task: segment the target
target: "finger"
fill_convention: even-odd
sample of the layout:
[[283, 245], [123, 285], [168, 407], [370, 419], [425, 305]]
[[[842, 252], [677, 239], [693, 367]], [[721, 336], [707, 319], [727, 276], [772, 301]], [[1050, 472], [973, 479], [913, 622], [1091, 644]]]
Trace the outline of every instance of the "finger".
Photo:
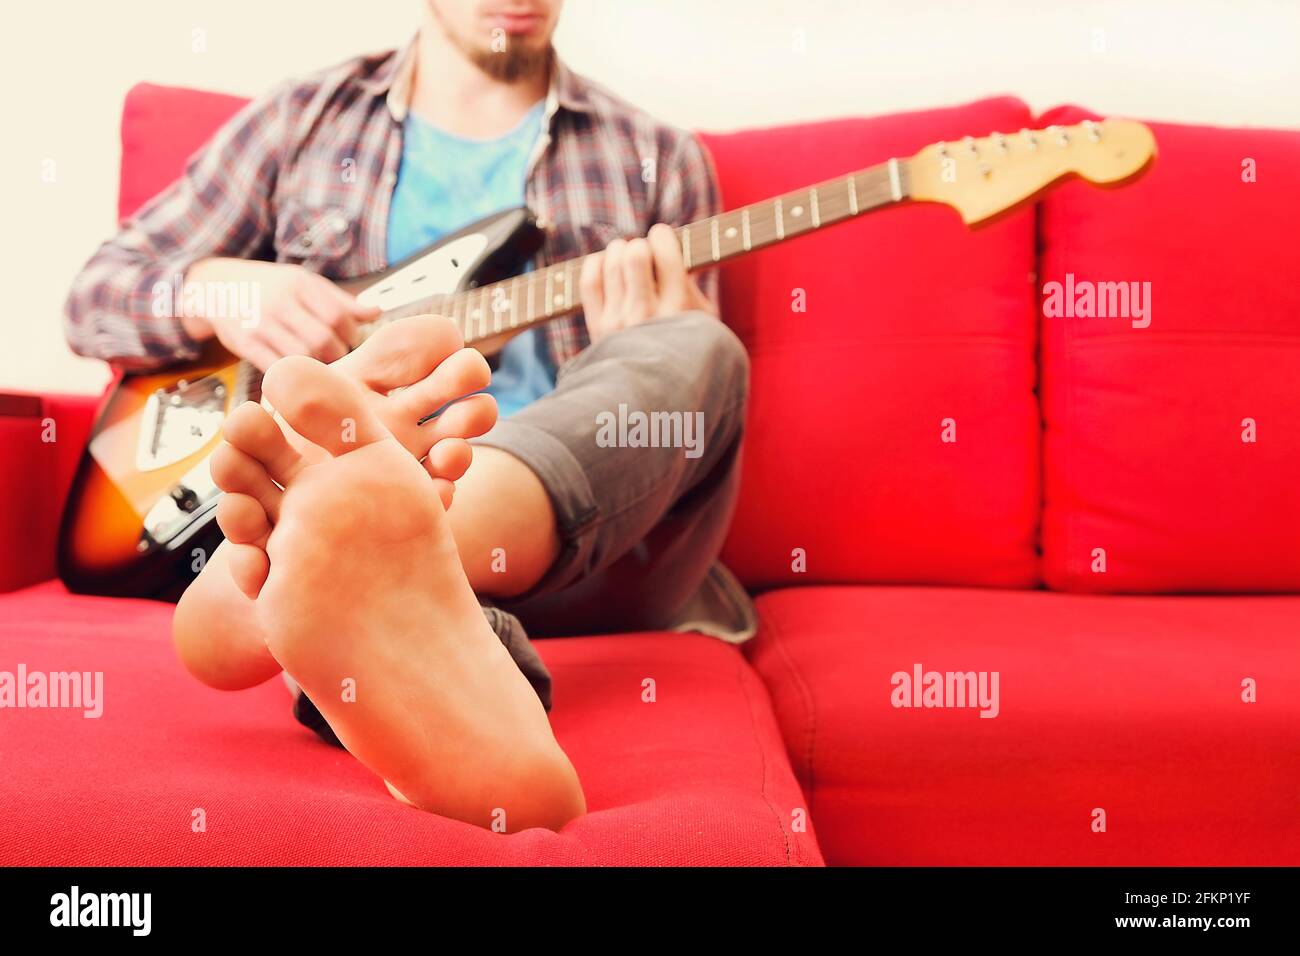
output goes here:
[[337, 333], [329, 322], [305, 309], [302, 320], [294, 331], [310, 350], [307, 354], [324, 362], [329, 363], [340, 359], [350, 351], [348, 343]]
[[250, 337], [232, 346], [226, 343], [230, 349], [263, 372], [270, 368], [281, 356], [272, 348], [255, 337]]
[[579, 289], [583, 307], [584, 316], [589, 328], [600, 324], [604, 306], [603, 275], [603, 252], [584, 257], [579, 277]]
[[686, 270], [680, 241], [673, 227], [660, 223], [652, 227], [648, 235], [648, 243], [652, 254], [658, 298], [661, 306], [672, 312], [683, 311], [687, 298], [689, 277]]
[[623, 310], [633, 321], [640, 321], [650, 317], [655, 313], [655, 282], [652, 269], [653, 265], [652, 253], [648, 242], [644, 239], [635, 239], [629, 242], [625, 251], [622, 272], [625, 286]]
[[624, 239], [616, 239], [607, 246], [602, 257], [602, 280], [604, 297], [603, 310], [607, 320], [619, 315], [622, 307], [624, 291], [623, 265], [622, 260], [628, 244]]
[[323, 284], [322, 286], [328, 294], [344, 307], [350, 316], [359, 321], [370, 321], [377, 317], [382, 311], [379, 306], [371, 304], [364, 304], [354, 295], [346, 291], [330, 280], [322, 276], [317, 276]]
[[258, 326], [254, 335], [274, 350], [278, 357], [309, 354], [310, 350], [306, 343], [300, 338], [292, 327], [279, 317], [267, 317]]
[[304, 312], [313, 317], [322, 324], [338, 339], [345, 351], [350, 349], [358, 339], [357, 321], [350, 310], [331, 293], [332, 284], [320, 277], [312, 276], [311, 279], [320, 279], [320, 282], [306, 281], [296, 289], [296, 297]]

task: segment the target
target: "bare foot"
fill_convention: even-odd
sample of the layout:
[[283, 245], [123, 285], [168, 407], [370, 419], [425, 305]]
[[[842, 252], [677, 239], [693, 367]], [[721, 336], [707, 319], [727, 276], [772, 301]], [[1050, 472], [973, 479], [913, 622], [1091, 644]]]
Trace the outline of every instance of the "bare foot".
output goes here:
[[271, 654], [306, 692], [348, 750], [417, 807], [485, 827], [515, 831], [536, 826], [557, 829], [586, 810], [577, 776], [553, 735], [540, 701], [485, 619], [461, 565], [439, 491], [415, 458], [385, 427], [357, 382], [308, 358], [286, 358], [266, 376], [263, 392], [296, 433], [332, 457], [310, 463], [296, 451], [266, 411], [251, 405], [227, 437], [239, 466], [223, 470], [220, 520], [231, 548], [229, 567], [236, 584], [253, 600]]
[[[488, 395], [472, 395], [487, 386], [491, 374], [481, 354], [465, 347], [454, 322], [436, 316], [416, 316], [394, 322], [375, 333], [359, 349], [331, 366], [363, 387], [366, 405], [413, 456], [422, 461], [445, 505], [470, 461], [470, 448], [464, 440], [484, 433], [496, 422], [495, 401]], [[260, 684], [281, 670], [269, 652], [251, 603], [235, 584], [230, 568], [231, 548], [221, 544], [179, 602], [173, 624], [175, 646], [183, 663], [201, 682], [222, 689], [240, 689]], [[236, 479], [246, 464], [226, 446], [212, 457], [213, 475], [219, 486]], [[238, 436], [257, 427], [263, 418], [249, 409], [237, 409], [226, 423], [225, 434]], [[296, 451], [315, 462], [330, 456], [283, 425]], [[420, 419], [450, 402], [456, 402], [434, 421], [418, 426]]]

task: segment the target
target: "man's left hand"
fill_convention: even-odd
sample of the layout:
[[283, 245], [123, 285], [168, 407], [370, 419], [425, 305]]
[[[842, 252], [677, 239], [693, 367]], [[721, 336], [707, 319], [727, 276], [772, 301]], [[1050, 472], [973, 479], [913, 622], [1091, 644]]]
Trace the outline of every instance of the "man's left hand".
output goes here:
[[702, 291], [686, 270], [680, 242], [673, 227], [656, 223], [645, 239], [615, 240], [601, 253], [588, 257], [584, 262], [579, 281], [586, 325], [593, 342], [613, 331], [655, 319], [694, 310], [704, 311], [717, 316], [717, 307]]

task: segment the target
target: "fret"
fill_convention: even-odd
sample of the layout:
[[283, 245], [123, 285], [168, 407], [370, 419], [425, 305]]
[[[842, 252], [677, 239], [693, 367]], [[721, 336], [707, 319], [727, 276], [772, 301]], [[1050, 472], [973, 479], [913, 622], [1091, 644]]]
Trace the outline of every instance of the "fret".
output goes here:
[[722, 258], [728, 258], [743, 251], [743, 247], [738, 250], [737, 245], [740, 240], [740, 230], [736, 224], [737, 215], [734, 211], [719, 215], [718, 219], [721, 236], [721, 241], [724, 245], [722, 252]]
[[787, 207], [783, 203], [783, 227], [782, 238], [793, 237], [811, 229], [808, 216], [808, 210], [803, 202], [797, 201], [798, 194], [786, 194], [790, 202]]
[[[910, 196], [910, 166], [906, 160], [891, 159], [876, 166], [675, 228], [687, 270], [696, 270], [883, 206]], [[588, 255], [543, 266], [498, 282], [445, 295], [435, 295], [385, 311], [374, 324], [378, 326], [402, 316], [433, 312], [445, 315], [456, 324], [467, 342], [479, 341], [581, 308], [580, 275]]]
[[463, 300], [463, 296], [456, 295], [451, 298], [451, 303], [450, 316], [461, 333], [463, 339], [468, 337], [468, 331], [465, 326], [463, 316], [460, 311]]

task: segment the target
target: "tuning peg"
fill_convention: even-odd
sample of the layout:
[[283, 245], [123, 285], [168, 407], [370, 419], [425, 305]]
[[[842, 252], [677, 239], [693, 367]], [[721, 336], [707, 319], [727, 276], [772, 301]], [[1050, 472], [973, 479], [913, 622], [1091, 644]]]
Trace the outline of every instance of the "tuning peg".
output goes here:
[[1022, 129], [1020, 132], [1025, 139], [1029, 149], [1034, 150], [1038, 149], [1038, 141], [1032, 130], [1026, 129]]
[[973, 156], [978, 156], [978, 149], [974, 138], [970, 136], [963, 137], [962, 143]]
[[937, 152], [940, 158], [944, 158], [945, 159], [949, 157], [948, 147], [946, 142], [940, 141], [937, 145]]
[[991, 137], [995, 145], [999, 152], [1004, 153], [1008, 153], [1008, 147], [1006, 137], [999, 132], [994, 132]]
[[1098, 142], [1101, 138], [1101, 125], [1091, 120], [1085, 120], [1081, 123], [1087, 131], [1089, 139], [1093, 142]]

